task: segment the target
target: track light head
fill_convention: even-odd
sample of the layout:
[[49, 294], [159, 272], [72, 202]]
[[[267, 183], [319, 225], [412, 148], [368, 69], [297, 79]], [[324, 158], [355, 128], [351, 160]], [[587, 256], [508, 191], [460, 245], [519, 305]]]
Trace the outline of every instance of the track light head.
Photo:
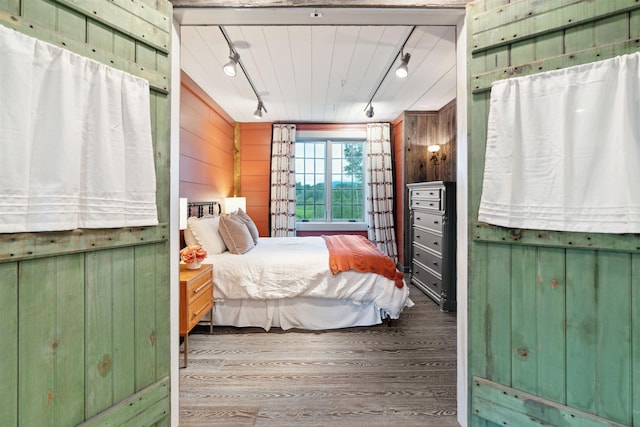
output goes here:
[[230, 55], [229, 57], [230, 61], [223, 66], [223, 71], [224, 69], [225, 74], [231, 77], [235, 77], [236, 75], [236, 67], [239, 60], [239, 54], [231, 49], [230, 50]]
[[262, 101], [259, 101], [258, 104], [257, 108], [254, 113], [254, 118], [259, 119], [261, 119], [263, 115], [262, 112], [262, 111], [264, 108]]
[[408, 63], [410, 59], [411, 55], [407, 53], [401, 56], [401, 63], [395, 71], [396, 76], [401, 77], [399, 78], [404, 78], [408, 76]]
[[368, 118], [372, 118], [374, 116], [374, 112], [372, 104], [369, 104], [369, 108], [366, 111], [366, 117]]

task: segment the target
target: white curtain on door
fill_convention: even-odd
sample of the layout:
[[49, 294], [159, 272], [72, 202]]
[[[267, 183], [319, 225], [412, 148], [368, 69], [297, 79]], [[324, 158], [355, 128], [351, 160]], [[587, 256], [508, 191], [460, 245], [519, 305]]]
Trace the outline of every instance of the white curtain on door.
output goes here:
[[272, 130], [271, 167], [271, 186], [270, 203], [271, 225], [271, 237], [287, 237], [296, 235], [295, 222], [296, 199], [295, 176], [295, 142], [296, 126], [291, 124], [274, 124]]
[[149, 85], [147, 81], [4, 27], [0, 27], [0, 233], [7, 233], [153, 225], [157, 224], [155, 167], [151, 133]]
[[483, 188], [478, 217], [481, 221], [505, 227], [583, 232], [640, 233], [640, 52], [606, 60], [538, 74], [494, 82], [491, 91]]
[[367, 175], [368, 182], [367, 207], [368, 237], [380, 250], [391, 258], [397, 263], [398, 260], [394, 221], [394, 185], [390, 138], [390, 125], [386, 123], [373, 123], [367, 125], [367, 154], [368, 158]]

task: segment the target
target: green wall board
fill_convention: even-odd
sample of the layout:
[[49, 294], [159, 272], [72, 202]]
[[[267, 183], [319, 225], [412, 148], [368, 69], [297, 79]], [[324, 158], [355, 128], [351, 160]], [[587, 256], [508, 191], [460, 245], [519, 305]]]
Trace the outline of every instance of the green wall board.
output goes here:
[[567, 273], [566, 311], [568, 320], [566, 327], [566, 358], [571, 362], [567, 364], [567, 405], [588, 412], [595, 412], [596, 380], [597, 337], [594, 333], [597, 329], [597, 318], [596, 314], [599, 289], [595, 286], [596, 280], [597, 252], [593, 251], [586, 251], [569, 249], [566, 251]]
[[0, 343], [0, 359], [2, 363], [2, 369], [0, 369], [0, 420], [9, 425], [17, 425], [18, 415], [18, 401], [17, 397], [18, 375], [18, 263], [12, 263], [0, 264], [0, 301], [2, 305], [0, 312]]
[[18, 392], [19, 424], [24, 426], [75, 425], [84, 420], [84, 255], [73, 254], [21, 262], [19, 268], [19, 325], [18, 339], [19, 363]]
[[586, 427], [624, 427], [625, 425], [584, 412], [573, 409], [522, 391], [476, 377], [473, 381], [474, 393], [472, 409], [475, 414], [500, 426], [536, 427], [543, 426]]
[[469, 298], [469, 375], [476, 378], [469, 383], [470, 426], [516, 425], [634, 426], [639, 424], [640, 392], [640, 234], [577, 233], [542, 230], [510, 229], [477, 222], [477, 214], [481, 196], [491, 83], [497, 80], [573, 66], [640, 51], [640, 2], [627, 0], [609, 1], [565, 0], [503, 2], [478, 0], [467, 7], [468, 38], [469, 136]]
[[0, 24], [124, 71], [149, 80], [151, 119], [157, 190], [156, 194], [159, 222], [158, 226], [109, 229], [84, 229], [56, 232], [0, 234], [0, 321], [3, 326], [0, 336], [5, 344], [0, 349], [3, 367], [0, 373], [0, 418], [3, 424], [20, 426], [131, 425], [151, 425], [168, 426], [170, 422], [169, 241], [169, 189], [170, 153], [169, 122], [170, 52], [172, 5], [167, 0], [118, 0], [104, 1], [82, 0], [0, 0]]
[[532, 393], [539, 393], [538, 374], [539, 361], [538, 342], [538, 311], [537, 307], [538, 283], [536, 279], [537, 257], [537, 247], [518, 246], [512, 248], [511, 287], [512, 298], [511, 305], [511, 313], [512, 323], [511, 330], [512, 384], [515, 388]]

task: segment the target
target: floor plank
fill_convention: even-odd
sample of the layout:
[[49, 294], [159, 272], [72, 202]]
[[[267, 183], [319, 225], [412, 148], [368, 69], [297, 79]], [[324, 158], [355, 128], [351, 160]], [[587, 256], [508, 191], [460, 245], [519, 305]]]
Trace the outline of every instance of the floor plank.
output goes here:
[[441, 427], [456, 426], [456, 313], [444, 313], [427, 297], [413, 286], [409, 294], [416, 305], [407, 309], [390, 326], [384, 325], [317, 332], [273, 329], [268, 332], [255, 328], [216, 327], [212, 336], [203, 332], [207, 329], [197, 329], [189, 337], [189, 367], [180, 370], [180, 426], [351, 426], [436, 426]]

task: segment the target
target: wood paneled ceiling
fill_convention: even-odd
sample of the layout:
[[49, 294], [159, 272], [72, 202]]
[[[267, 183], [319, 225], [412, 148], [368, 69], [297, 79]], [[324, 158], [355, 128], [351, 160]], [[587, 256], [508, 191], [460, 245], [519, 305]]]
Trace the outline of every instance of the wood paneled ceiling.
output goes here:
[[[391, 121], [407, 110], [436, 111], [455, 98], [456, 82], [455, 24], [461, 20], [465, 10], [455, 9], [368, 9], [326, 8], [234, 9], [188, 8], [175, 10], [175, 16], [181, 24], [181, 68], [213, 98], [237, 122], [261, 121], [252, 117], [259, 101], [239, 67], [237, 76], [232, 78], [225, 75], [221, 68], [229, 61], [229, 48], [220, 27], [223, 27], [264, 104], [267, 111], [262, 120], [272, 122], [346, 122]], [[395, 76], [394, 70], [400, 63], [399, 53], [404, 43], [404, 53], [410, 53], [409, 76], [403, 80]], [[373, 95], [374, 118], [366, 118], [365, 109]]]

